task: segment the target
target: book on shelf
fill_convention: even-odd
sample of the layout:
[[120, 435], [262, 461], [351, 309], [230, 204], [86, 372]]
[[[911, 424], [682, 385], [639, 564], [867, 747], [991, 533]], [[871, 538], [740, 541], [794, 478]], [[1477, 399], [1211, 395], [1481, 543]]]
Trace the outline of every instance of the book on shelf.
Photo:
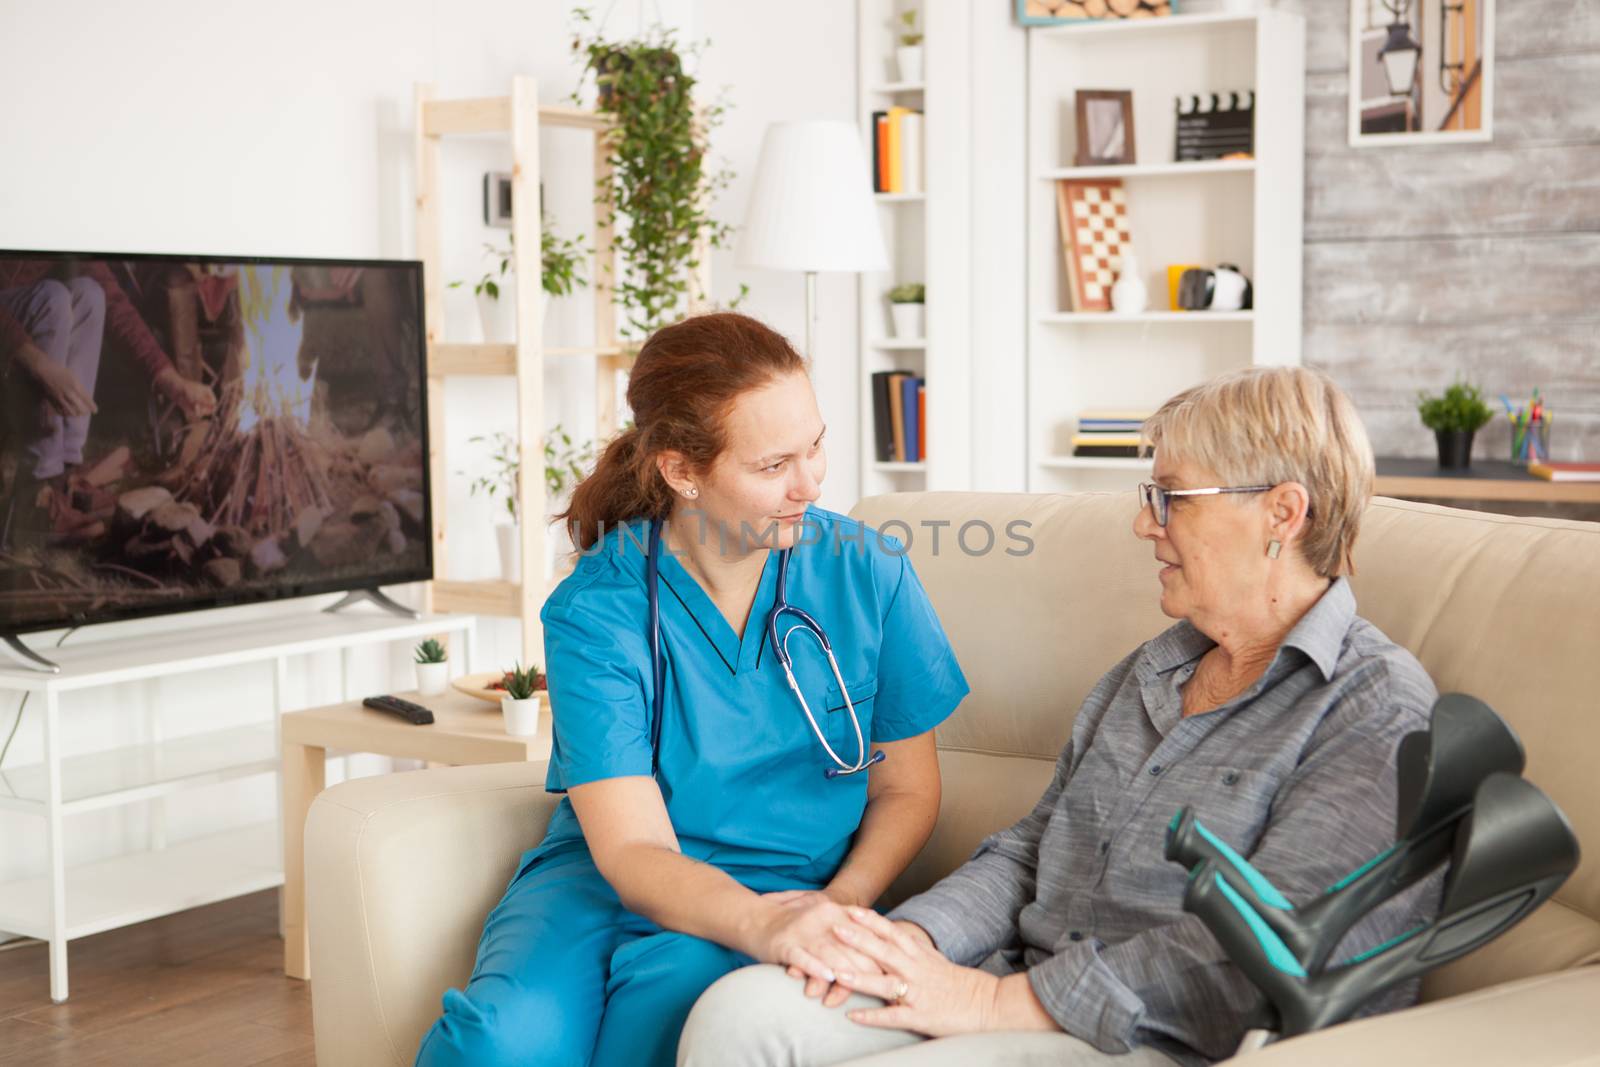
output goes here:
[[902, 391], [903, 433], [905, 445], [905, 462], [920, 462], [918, 429], [920, 425], [918, 403], [920, 378], [908, 377], [900, 381]]
[[874, 455], [879, 462], [920, 462], [926, 455], [925, 379], [902, 371], [874, 372], [872, 380], [874, 423]]
[[1080, 413], [1077, 422], [1077, 430], [1071, 438], [1072, 455], [1080, 457], [1104, 457], [1139, 458], [1147, 453], [1147, 444], [1141, 428], [1149, 413], [1141, 411], [1122, 411], [1090, 410]]
[[873, 111], [873, 167], [874, 191], [881, 193], [921, 193], [924, 189], [924, 118], [921, 112], [895, 105], [886, 111]]
[[1529, 473], [1541, 478], [1555, 482], [1600, 482], [1600, 463], [1536, 461], [1529, 464], [1528, 469]]

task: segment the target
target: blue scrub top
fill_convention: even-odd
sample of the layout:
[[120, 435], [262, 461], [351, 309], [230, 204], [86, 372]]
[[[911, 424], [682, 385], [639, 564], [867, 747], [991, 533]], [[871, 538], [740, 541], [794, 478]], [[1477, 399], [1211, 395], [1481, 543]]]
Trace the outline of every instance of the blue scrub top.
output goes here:
[[[840, 867], [864, 813], [869, 772], [827, 779], [824, 772], [833, 765], [812, 731], [767, 639], [767, 620], [776, 596], [778, 553], [770, 551], [742, 639], [663, 542], [659, 592], [665, 684], [658, 781], [683, 854], [715, 865], [758, 889], [785, 883], [823, 887]], [[921, 735], [946, 719], [970, 690], [946, 636], [900, 542], [844, 515], [811, 507], [787, 569], [787, 602], [814, 616], [827, 634], [868, 745]], [[651, 774], [651, 668], [646, 591], [648, 524], [640, 520], [609, 531], [548, 598], [541, 613], [555, 735], [546, 785], [553, 792], [600, 779]], [[854, 764], [858, 749], [846, 704], [818, 643], [803, 629], [787, 640], [796, 678], [821, 729], [842, 760]], [[587, 847], [568, 799], [562, 798], [542, 843], [523, 862]], [[796, 620], [785, 614], [778, 627], [780, 641]]]

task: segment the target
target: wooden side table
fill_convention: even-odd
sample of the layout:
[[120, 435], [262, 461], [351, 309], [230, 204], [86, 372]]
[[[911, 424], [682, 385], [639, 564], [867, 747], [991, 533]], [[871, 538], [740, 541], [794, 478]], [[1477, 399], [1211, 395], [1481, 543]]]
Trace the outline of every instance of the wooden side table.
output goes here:
[[538, 734], [524, 737], [507, 735], [499, 706], [452, 691], [445, 695], [424, 697], [412, 692], [395, 695], [430, 708], [436, 717], [433, 724], [417, 727], [396, 716], [366, 708], [356, 701], [288, 713], [282, 716], [283, 798], [285, 974], [292, 978], [309, 979], [310, 963], [305, 906], [304, 832], [310, 805], [325, 785], [325, 765], [327, 749], [362, 752], [454, 765], [543, 760], [549, 757], [552, 733], [547, 699], [541, 711]]

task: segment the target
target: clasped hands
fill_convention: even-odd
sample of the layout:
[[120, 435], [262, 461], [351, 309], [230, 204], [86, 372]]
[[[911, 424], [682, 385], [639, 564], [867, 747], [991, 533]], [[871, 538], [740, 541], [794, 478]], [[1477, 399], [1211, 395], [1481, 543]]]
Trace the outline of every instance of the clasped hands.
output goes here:
[[821, 997], [824, 1007], [837, 1007], [856, 991], [888, 1001], [887, 1006], [849, 1012], [851, 1020], [869, 1026], [912, 1031], [934, 1037], [981, 1031], [999, 1028], [1000, 979], [981, 970], [954, 965], [937, 950], [928, 934], [913, 922], [892, 922], [870, 909], [841, 904], [817, 891], [791, 891], [764, 895], [783, 909], [782, 932], [773, 938], [768, 959], [787, 965], [789, 975], [804, 979], [807, 997]]

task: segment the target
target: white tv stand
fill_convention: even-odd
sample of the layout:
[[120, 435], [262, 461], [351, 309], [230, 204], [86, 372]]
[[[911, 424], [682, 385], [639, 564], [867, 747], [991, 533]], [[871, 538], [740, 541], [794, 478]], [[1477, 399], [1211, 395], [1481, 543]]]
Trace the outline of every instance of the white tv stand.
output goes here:
[[[22, 667], [0, 667], [0, 691], [35, 693], [43, 700], [44, 762], [0, 772], [0, 807], [43, 817], [48, 825], [48, 869], [44, 876], [0, 883], [0, 928], [49, 942], [51, 1000], [63, 1002], [68, 996], [67, 941], [282, 884], [282, 827], [279, 819], [166, 847], [158, 818], [149, 850], [69, 868], [64, 863], [64, 816], [89, 810], [158, 799], [198, 786], [267, 773], [275, 774], [281, 809], [281, 717], [291, 656], [331, 650], [342, 651], [341, 693], [348, 700], [349, 651], [360, 646], [453, 633], [462, 635], [462, 646], [452, 658], [455, 674], [470, 670], [476, 620], [468, 614], [405, 619], [368, 612], [309, 612], [64, 646], [50, 653], [62, 669], [49, 674]], [[273, 721], [74, 756], [62, 753], [59, 718], [61, 693], [185, 673], [274, 661]]]

